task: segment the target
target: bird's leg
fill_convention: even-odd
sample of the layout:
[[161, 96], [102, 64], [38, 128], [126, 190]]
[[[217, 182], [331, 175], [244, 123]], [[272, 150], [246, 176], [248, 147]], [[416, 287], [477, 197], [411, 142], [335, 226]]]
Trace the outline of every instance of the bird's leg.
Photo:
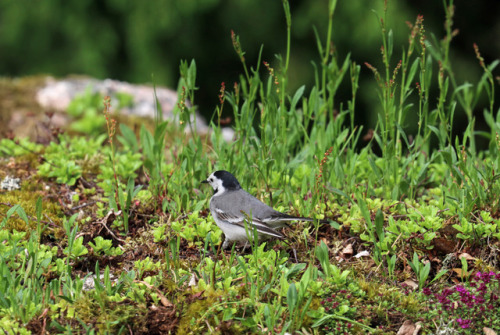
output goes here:
[[230, 241], [227, 239], [227, 236], [224, 240], [223, 244], [222, 245], [222, 249], [225, 250], [228, 248], [229, 244]]
[[297, 258], [297, 254], [296, 249], [292, 247], [293, 252], [296, 264], [297, 263], [299, 263]]

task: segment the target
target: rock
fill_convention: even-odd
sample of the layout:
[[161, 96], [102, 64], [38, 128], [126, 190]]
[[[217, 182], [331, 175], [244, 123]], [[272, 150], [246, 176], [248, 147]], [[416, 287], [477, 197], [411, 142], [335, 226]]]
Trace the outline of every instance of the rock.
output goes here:
[[[73, 119], [65, 113], [73, 99], [88, 92], [111, 97], [111, 112], [117, 112], [121, 115], [126, 116], [144, 117], [154, 119], [156, 111], [156, 98], [160, 102], [163, 119], [178, 122], [173, 112], [177, 103], [177, 92], [164, 87], [156, 87], [145, 85], [136, 85], [116, 80], [109, 79], [101, 80], [85, 77], [69, 77], [62, 79], [40, 76], [15, 79], [0, 78], [0, 105], [4, 112], [0, 114], [0, 135], [6, 135], [18, 137], [27, 137], [40, 143], [44, 143], [50, 139], [54, 129], [65, 129]], [[211, 131], [204, 118], [196, 111], [196, 129], [199, 134], [206, 134]], [[234, 139], [234, 131], [230, 128], [222, 128], [222, 136], [228, 142]], [[118, 109], [120, 95], [130, 96], [131, 103]], [[190, 119], [194, 122], [195, 117], [193, 114]], [[191, 127], [185, 127], [187, 133]]]
[[6, 176], [2, 181], [0, 184], [0, 189], [9, 191], [18, 190], [21, 188], [20, 183], [20, 178], [13, 178], [9, 176]]
[[[126, 94], [132, 96], [132, 102], [131, 106], [120, 108], [120, 114], [154, 118], [156, 110], [155, 90], [152, 86], [140, 85], [136, 85], [125, 82], [110, 79], [100, 80], [89, 78], [82, 78], [78, 77], [59, 80], [49, 77], [45, 85], [38, 90], [35, 97], [40, 106], [49, 111], [57, 111], [61, 112], [65, 111], [74, 98], [85, 93], [89, 90], [93, 93], [98, 93], [104, 96], [110, 96], [112, 107], [118, 105], [117, 94]], [[177, 103], [177, 92], [163, 87], [156, 87], [156, 96], [161, 106], [163, 118], [173, 120], [174, 116], [173, 112], [174, 108]], [[199, 115], [196, 115], [197, 125], [200, 131], [207, 132], [207, 126], [203, 118]]]

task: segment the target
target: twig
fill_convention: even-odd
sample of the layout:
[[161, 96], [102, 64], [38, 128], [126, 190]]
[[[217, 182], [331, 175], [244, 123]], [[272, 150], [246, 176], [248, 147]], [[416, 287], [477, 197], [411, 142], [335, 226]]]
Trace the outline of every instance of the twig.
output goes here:
[[74, 207], [72, 207], [71, 210], [77, 210], [87, 206], [93, 205], [94, 204], [98, 202], [96, 201], [92, 201], [88, 203], [82, 203], [84, 204]]
[[110, 215], [112, 214], [116, 215], [114, 216], [120, 215], [121, 211], [114, 213], [113, 211], [109, 211], [107, 215], [103, 218], [102, 219], [97, 221], [97, 222], [102, 224], [103, 226], [113, 238], [120, 242], [125, 243], [125, 240], [122, 239], [118, 237], [110, 230], [106, 224], [106, 223]]

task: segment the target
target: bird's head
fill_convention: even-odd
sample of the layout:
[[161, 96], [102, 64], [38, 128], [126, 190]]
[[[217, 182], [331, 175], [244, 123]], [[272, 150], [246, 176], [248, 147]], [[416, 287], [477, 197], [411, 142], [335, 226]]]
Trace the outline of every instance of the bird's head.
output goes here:
[[202, 183], [208, 183], [214, 190], [214, 195], [220, 195], [227, 191], [231, 191], [241, 189], [241, 187], [238, 181], [229, 171], [220, 170], [212, 173], [206, 180], [202, 181]]

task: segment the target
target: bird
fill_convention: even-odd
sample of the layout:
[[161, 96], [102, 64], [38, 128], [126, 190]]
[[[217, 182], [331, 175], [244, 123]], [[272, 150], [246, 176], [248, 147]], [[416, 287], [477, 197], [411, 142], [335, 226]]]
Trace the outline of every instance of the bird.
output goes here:
[[[253, 235], [253, 228], [257, 231], [259, 237], [270, 238], [285, 239], [284, 235], [276, 229], [286, 226], [288, 221], [315, 221], [315, 219], [305, 217], [293, 216], [274, 210], [274, 209], [256, 198], [243, 189], [234, 175], [227, 171], [223, 170], [218, 170], [209, 175], [207, 179], [202, 181], [202, 183], [207, 183], [213, 188], [214, 192], [210, 200], [210, 211], [218, 227], [223, 231], [225, 238], [221, 248], [225, 249], [234, 243], [243, 241], [247, 242]], [[329, 220], [319, 220], [324, 224]]]

